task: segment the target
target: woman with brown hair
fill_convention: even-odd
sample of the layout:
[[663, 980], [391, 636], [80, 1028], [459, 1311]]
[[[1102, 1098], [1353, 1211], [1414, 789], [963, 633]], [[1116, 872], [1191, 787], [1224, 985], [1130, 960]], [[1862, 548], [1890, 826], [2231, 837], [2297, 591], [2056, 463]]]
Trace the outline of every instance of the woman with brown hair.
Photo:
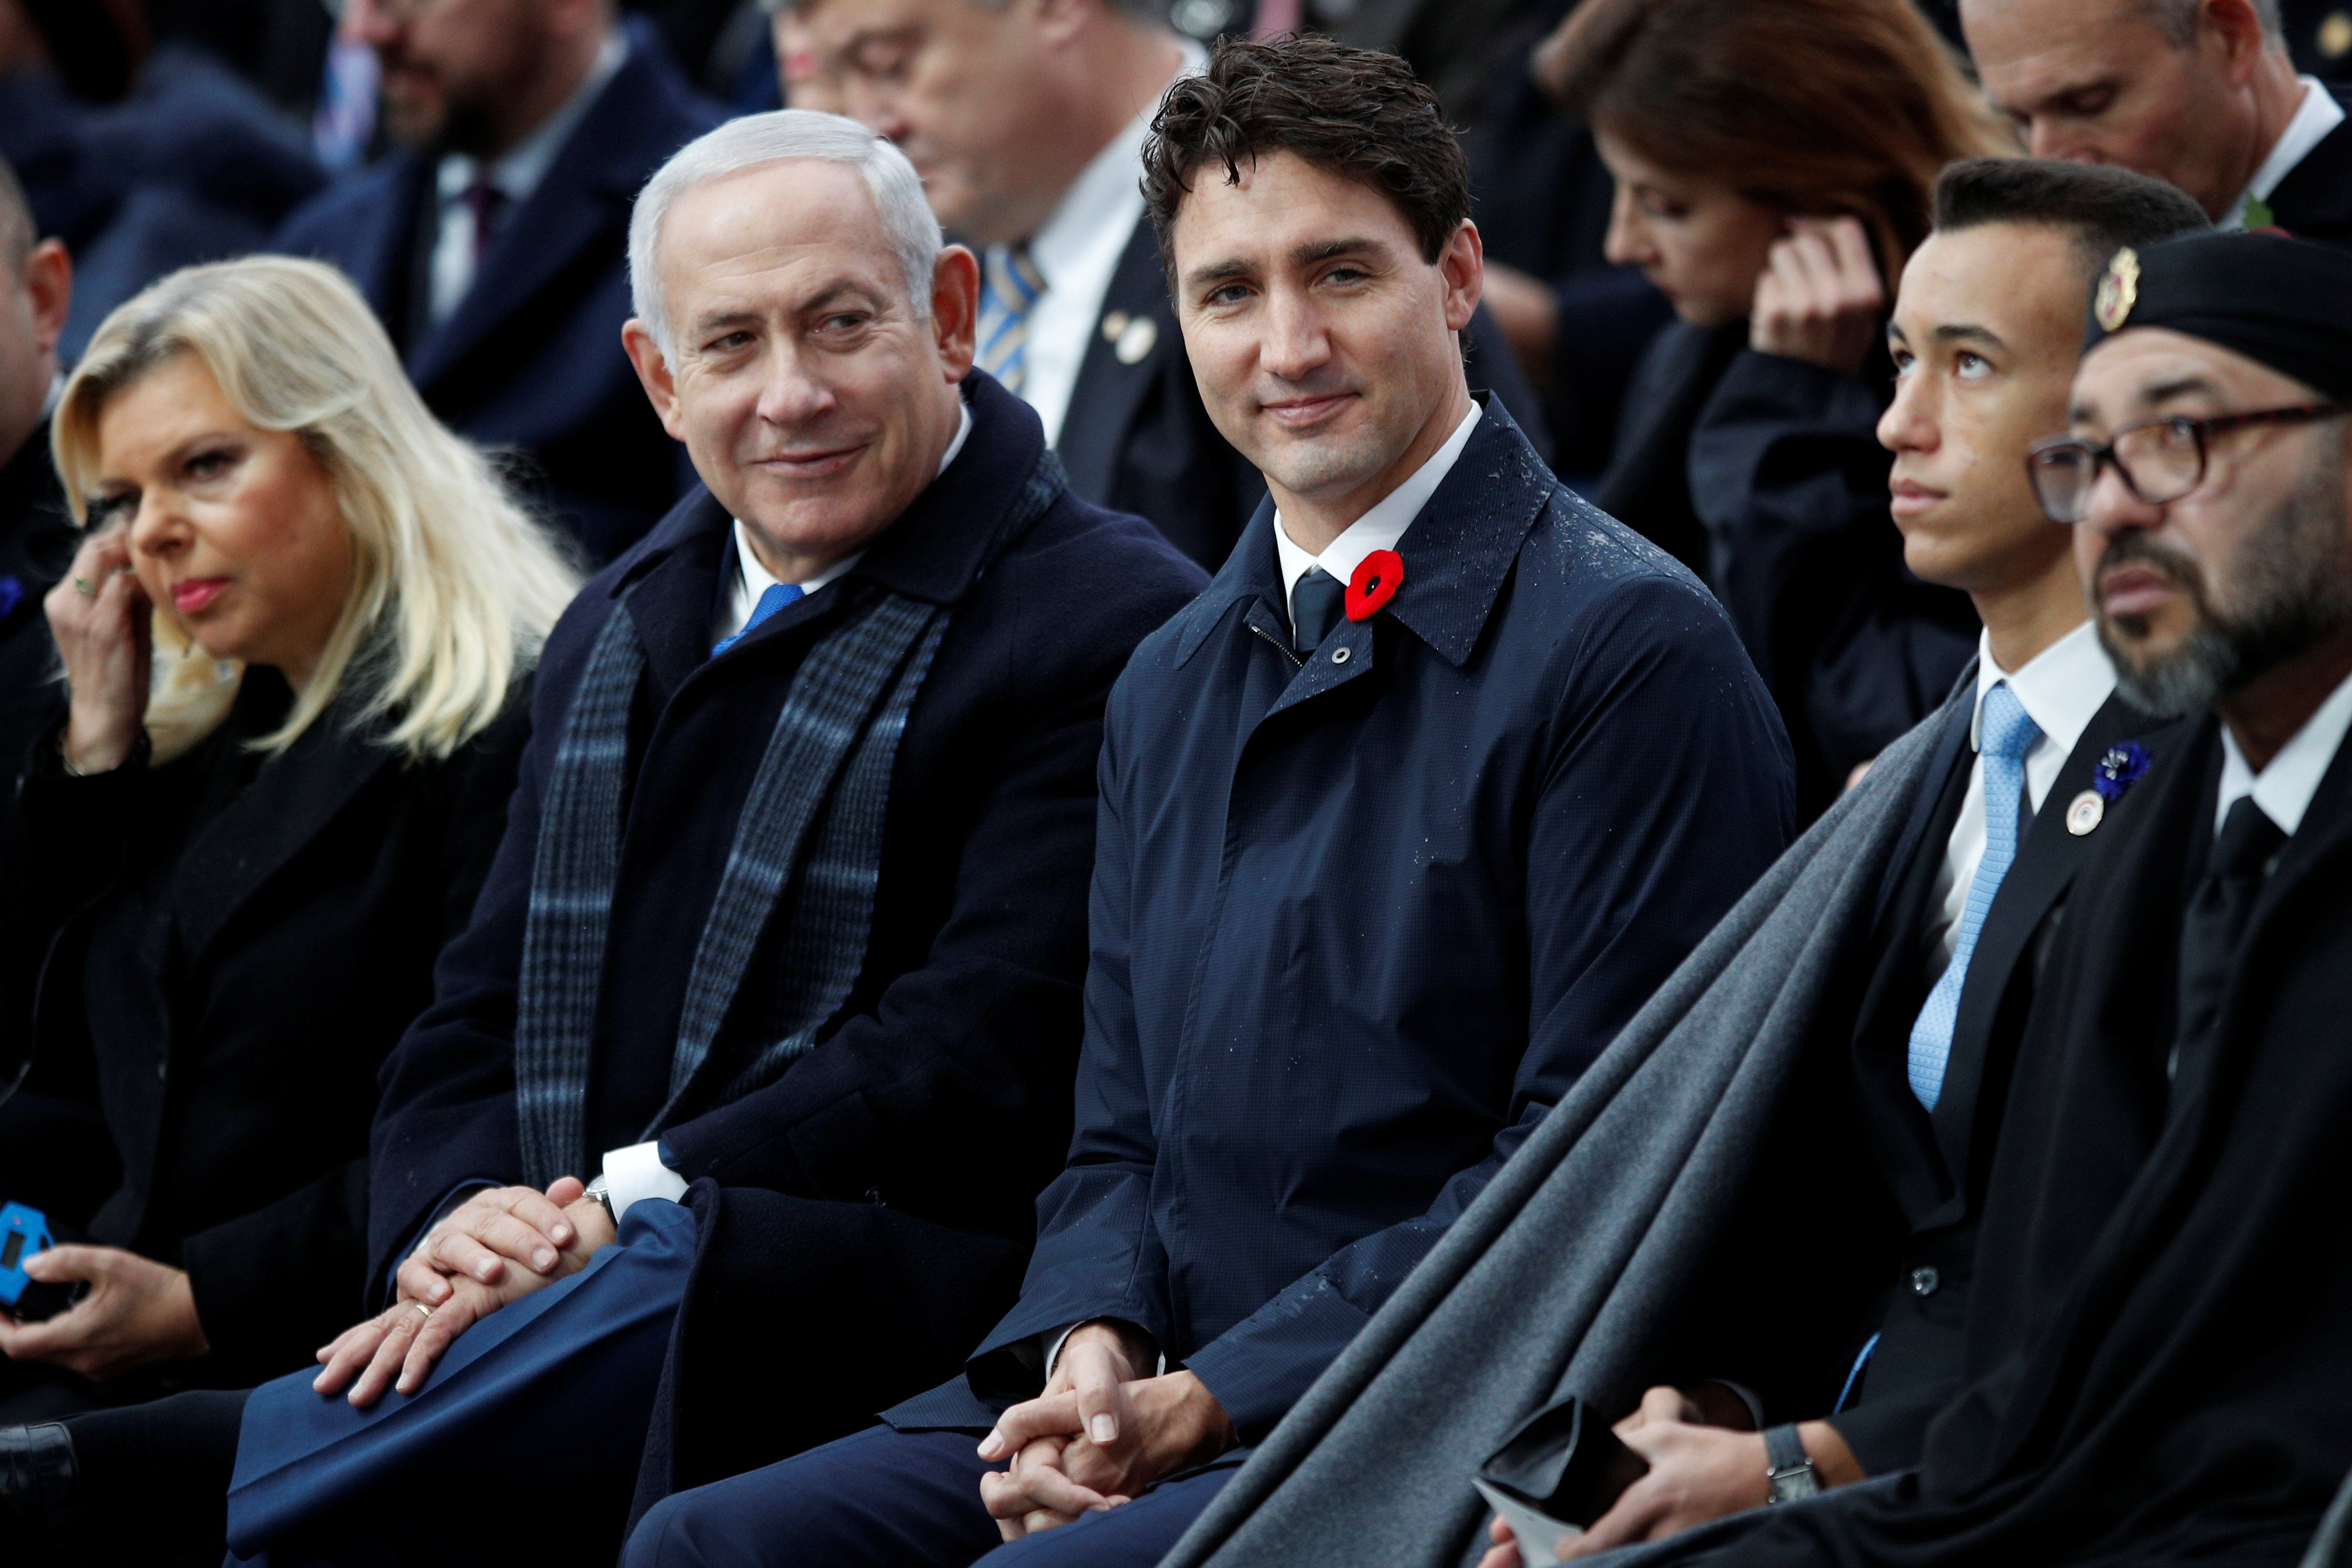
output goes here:
[[[1584, 0], [1536, 56], [1538, 79], [1589, 125], [1617, 184], [1607, 250], [1612, 261], [1638, 266], [1670, 300], [1678, 317], [1650, 346], [1629, 388], [1611, 463], [1592, 499], [1694, 568], [1725, 605], [1780, 705], [1797, 752], [1801, 812], [1818, 814], [1856, 767], [1934, 708], [1975, 647], [1976, 622], [1964, 596], [1910, 576], [1887, 508], [1887, 458], [1873, 434], [1893, 381], [1882, 339], [1892, 279], [1928, 231], [1934, 180], [1948, 162], [2003, 149], [2004, 134], [1942, 40], [1906, 0]], [[1574, 374], [1574, 343], [1560, 344], [1561, 374]]]

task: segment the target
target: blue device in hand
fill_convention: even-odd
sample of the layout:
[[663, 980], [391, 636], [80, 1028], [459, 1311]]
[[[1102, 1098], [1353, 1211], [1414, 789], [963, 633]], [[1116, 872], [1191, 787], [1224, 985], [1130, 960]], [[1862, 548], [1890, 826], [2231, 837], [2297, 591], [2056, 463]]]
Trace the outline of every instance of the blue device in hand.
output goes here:
[[32, 1256], [56, 1244], [49, 1224], [43, 1212], [12, 1200], [0, 1209], [0, 1309], [26, 1321], [50, 1317], [72, 1304], [75, 1293], [71, 1287], [34, 1281], [23, 1267]]

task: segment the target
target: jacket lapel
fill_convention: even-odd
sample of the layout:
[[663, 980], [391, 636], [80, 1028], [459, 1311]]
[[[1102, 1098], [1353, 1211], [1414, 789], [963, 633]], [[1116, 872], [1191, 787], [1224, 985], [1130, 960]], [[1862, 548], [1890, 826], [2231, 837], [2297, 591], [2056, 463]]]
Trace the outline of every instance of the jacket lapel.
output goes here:
[[2035, 814], [1979, 934], [1958, 1008], [1944, 1085], [1932, 1118], [1939, 1148], [1954, 1181], [1956, 1204], [1965, 1198], [1972, 1141], [1995, 1024], [2021, 960], [2026, 958], [2046, 918], [2063, 899], [2078, 870], [2100, 842], [2097, 832], [2079, 836], [2070, 831], [2065, 821], [2073, 800], [2090, 786], [2100, 758], [2121, 741], [2164, 727], [2162, 721], [2132, 707], [2118, 696], [2111, 696], [2088, 723]]
[[265, 763], [247, 787], [196, 837], [173, 878], [168, 897], [184, 956], [190, 963], [198, 963], [232, 917], [263, 885], [308, 845], [382, 771], [399, 763], [400, 755], [365, 731], [354, 732], [349, 712], [340, 702], [320, 716], [287, 752]]
[[[1065, 465], [1072, 489], [1083, 497], [1106, 498], [1111, 494], [1118, 461], [1129, 430], [1149, 391], [1166, 373], [1170, 356], [1181, 353], [1181, 343], [1160, 258], [1155, 233], [1148, 217], [1137, 226], [1120, 258], [1103, 299], [1097, 330], [1089, 338], [1055, 447]], [[1136, 322], [1153, 322], [1150, 345], [1131, 361], [1126, 358], [1141, 332]]]

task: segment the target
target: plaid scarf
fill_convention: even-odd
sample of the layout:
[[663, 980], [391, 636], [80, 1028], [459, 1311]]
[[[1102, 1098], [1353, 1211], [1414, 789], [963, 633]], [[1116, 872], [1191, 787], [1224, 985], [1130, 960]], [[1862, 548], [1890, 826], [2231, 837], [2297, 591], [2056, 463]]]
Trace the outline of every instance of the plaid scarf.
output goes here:
[[[906, 721], [947, 629], [950, 610], [869, 584], [845, 585], [851, 605], [804, 658], [793, 680], [740, 815], [725, 869], [697, 947], [673, 1050], [667, 1101], [643, 1135], [650, 1139], [685, 1114], [728, 1102], [774, 1080], [830, 1030], [863, 969], [876, 899], [890, 777]], [[590, 1174], [595, 1163], [585, 1134], [586, 1091], [623, 830], [621, 803], [629, 767], [626, 721], [646, 658], [625, 597], [602, 628], [573, 700], [542, 805], [520, 966], [515, 1046], [519, 1131], [526, 1181], [541, 1189], [561, 1174]], [[1058, 459], [1045, 451], [987, 552], [992, 562], [1045, 512], [1066, 485]], [[780, 927], [775, 968], [739, 1007], [755, 946], [772, 921]], [[744, 1013], [763, 1044], [747, 1052], [715, 1050], [722, 1024]]]

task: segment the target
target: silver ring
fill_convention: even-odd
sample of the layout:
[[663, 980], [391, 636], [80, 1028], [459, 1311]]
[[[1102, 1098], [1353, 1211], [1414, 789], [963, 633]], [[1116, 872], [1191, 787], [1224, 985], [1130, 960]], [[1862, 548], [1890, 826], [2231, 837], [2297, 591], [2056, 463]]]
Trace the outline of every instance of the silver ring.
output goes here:
[[96, 598], [100, 593], [100, 586], [76, 574], [71, 579], [73, 587], [85, 597]]
[[412, 1302], [422, 1316], [429, 1319], [434, 1310], [432, 1306], [420, 1302]]

